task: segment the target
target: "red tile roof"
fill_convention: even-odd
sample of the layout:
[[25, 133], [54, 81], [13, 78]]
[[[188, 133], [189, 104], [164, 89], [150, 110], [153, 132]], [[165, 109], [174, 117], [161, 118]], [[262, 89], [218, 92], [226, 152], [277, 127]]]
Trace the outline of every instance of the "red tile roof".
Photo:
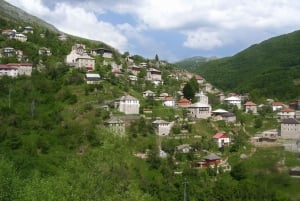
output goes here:
[[218, 133], [214, 135], [213, 138], [216, 139], [225, 138], [229, 138], [226, 134], [222, 133]]
[[165, 97], [165, 101], [173, 101], [174, 100], [173, 97]]
[[282, 106], [284, 104], [281, 102], [273, 102], [272, 105], [275, 106]]
[[178, 101], [179, 106], [180, 105], [185, 104], [191, 104], [191, 101], [185, 98], [181, 99]]
[[280, 111], [283, 112], [295, 112], [295, 110], [290, 108], [284, 108]]
[[247, 102], [243, 105], [248, 106], [256, 106], [256, 104], [250, 101]]

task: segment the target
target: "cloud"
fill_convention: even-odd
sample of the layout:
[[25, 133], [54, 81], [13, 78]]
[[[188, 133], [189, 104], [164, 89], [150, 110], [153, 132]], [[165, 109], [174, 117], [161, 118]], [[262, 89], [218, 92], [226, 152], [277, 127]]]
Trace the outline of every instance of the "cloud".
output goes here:
[[[165, 32], [169, 31], [179, 33], [182, 37], [179, 38], [182, 48], [186, 51], [192, 50], [217, 51], [221, 48], [234, 49], [235, 46], [239, 50], [243, 47], [247, 47], [252, 43], [259, 42], [268, 38], [293, 31], [299, 28], [300, 20], [300, 1], [296, 0], [225, 0], [196, 1], [176, 0], [130, 0], [126, 1], [122, 0], [59, 0], [6, 0], [37, 16], [47, 20], [61, 30], [73, 34], [105, 42], [121, 50], [128, 49], [146, 48], [153, 49], [154, 44], [159, 44], [161, 51], [166, 51], [167, 47], [164, 44], [164, 38], [154, 37], [149, 34], [160, 31]], [[130, 16], [133, 20], [124, 24], [118, 24], [103, 20], [112, 13], [121, 16]]]
[[223, 45], [223, 43], [219, 33], [214, 31], [208, 31], [200, 29], [199, 29], [195, 31], [188, 31], [183, 33], [187, 36], [187, 38], [183, 44], [183, 46], [191, 48], [199, 49], [210, 50]]
[[8, 0], [11, 4], [17, 5], [21, 8], [34, 15], [46, 19], [50, 23], [56, 26], [60, 30], [67, 33], [74, 35], [104, 42], [122, 51], [126, 49], [128, 45], [128, 41], [126, 37], [113, 25], [108, 22], [106, 22], [99, 20], [94, 12], [86, 10], [77, 6], [72, 6], [67, 3], [62, 2], [53, 4], [53, 6], [51, 10], [43, 4], [41, 0]]

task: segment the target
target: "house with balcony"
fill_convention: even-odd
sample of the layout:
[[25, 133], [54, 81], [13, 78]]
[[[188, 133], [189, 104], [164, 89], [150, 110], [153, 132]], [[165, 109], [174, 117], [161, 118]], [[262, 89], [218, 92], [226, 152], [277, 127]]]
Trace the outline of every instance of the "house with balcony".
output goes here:
[[284, 108], [280, 110], [281, 111], [277, 113], [278, 118], [282, 120], [284, 119], [295, 118], [296, 118], [296, 111], [294, 109], [288, 108]]
[[146, 80], [151, 81], [154, 85], [158, 85], [163, 84], [162, 75], [161, 71], [158, 70], [153, 68], [151, 68], [147, 70]]
[[238, 109], [241, 109], [241, 102], [242, 102], [240, 97], [236, 96], [231, 96], [229, 97], [224, 99], [225, 102], [230, 105], [234, 105], [237, 106]]

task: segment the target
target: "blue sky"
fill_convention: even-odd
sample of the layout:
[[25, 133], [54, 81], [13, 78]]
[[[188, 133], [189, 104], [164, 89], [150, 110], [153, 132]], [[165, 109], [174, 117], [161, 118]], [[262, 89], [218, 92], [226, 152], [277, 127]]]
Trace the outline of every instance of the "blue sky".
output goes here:
[[252, 45], [272, 37], [298, 30], [300, 26], [300, 1], [296, 0], [216, 0], [203, 1], [173, 0], [65, 0], [58, 1], [53, 0], [6, 0], [7, 2], [28, 12], [46, 21], [66, 33], [105, 42], [122, 52], [128, 51], [132, 54], [138, 54], [148, 58], [154, 58], [157, 53], [159, 58], [171, 62], [194, 56], [215, 56], [220, 57], [231, 56]]

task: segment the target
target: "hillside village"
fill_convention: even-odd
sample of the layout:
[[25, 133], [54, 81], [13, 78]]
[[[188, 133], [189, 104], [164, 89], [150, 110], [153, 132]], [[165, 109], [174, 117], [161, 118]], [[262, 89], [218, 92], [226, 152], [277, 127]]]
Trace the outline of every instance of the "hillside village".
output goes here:
[[[83, 44], [74, 44], [71, 49], [69, 54], [65, 56], [65, 63], [71, 69], [79, 69], [85, 72], [84, 79], [87, 84], [100, 84], [102, 80], [107, 79], [96, 72], [96, 65], [95, 56], [103, 57], [103, 62], [100, 66], [107, 66], [111, 67], [111, 72], [114, 77], [124, 76], [132, 85], [136, 85], [139, 78], [150, 82], [152, 86], [141, 94], [144, 101], [151, 99], [164, 107], [173, 108], [175, 115], [179, 111], [186, 114], [188, 123], [192, 123], [200, 119], [208, 119], [212, 121], [223, 121], [229, 124], [237, 125], [241, 123], [237, 119], [235, 114], [222, 108], [217, 108], [213, 109], [215, 105], [210, 105], [207, 93], [212, 94], [218, 98], [218, 103], [240, 110], [252, 115], [256, 115], [265, 107], [271, 107], [273, 112], [280, 123], [271, 136], [265, 135], [253, 137], [258, 142], [271, 138], [275, 141], [277, 138], [284, 139], [292, 139], [296, 140], [300, 139], [300, 124], [297, 119], [300, 119], [300, 100], [296, 100], [288, 104], [271, 100], [268, 100], [268, 105], [258, 105], [250, 100], [247, 96], [233, 93], [225, 94], [216, 89], [201, 76], [186, 72], [177, 72], [168, 74], [163, 76], [175, 80], [180, 84], [180, 88], [171, 94], [161, 91], [157, 94], [158, 88], [164, 85], [162, 73], [159, 69], [163, 69], [167, 64], [158, 60], [146, 63], [147, 62], [136, 63], [134, 59], [128, 54], [124, 59], [124, 64], [117, 64], [113, 57], [113, 51], [101, 47], [93, 49]], [[175, 134], [171, 132], [174, 125], [178, 126], [179, 122], [184, 120], [174, 118], [170, 121], [159, 116], [151, 116], [151, 109], [146, 108], [142, 109], [139, 98], [134, 97], [129, 94], [125, 94], [114, 101], [114, 108], [106, 107], [107, 110], [113, 110], [121, 112], [116, 117], [112, 114], [110, 118], [106, 120], [106, 125], [119, 134], [126, 133], [126, 127], [127, 115], [137, 115], [132, 119], [145, 118], [150, 121], [156, 119], [152, 123], [155, 133], [159, 136], [171, 136]], [[3, 76], [15, 77], [24, 75], [30, 76], [35, 67], [30, 63], [9, 63], [0, 65], [0, 75]], [[29, 26], [25, 26], [23, 32], [19, 33], [14, 29], [2, 30], [2, 34], [9, 40], [17, 40], [22, 42], [26, 42], [27, 38], [26, 34], [33, 34], [34, 30]], [[212, 132], [212, 140], [216, 141], [219, 149], [225, 146], [229, 146], [232, 133], [225, 134], [220, 130], [216, 130], [216, 134]], [[16, 50], [12, 47], [1, 47], [1, 57], [15, 57], [19, 62], [24, 60], [22, 50]], [[188, 99], [184, 96], [183, 90], [186, 85], [192, 79], [196, 80], [197, 86], [194, 100]], [[37, 55], [51, 56], [51, 50], [46, 47], [40, 47]], [[62, 40], [60, 34], [57, 38], [63, 42], [66, 38]], [[44, 34], [39, 34], [42, 39]], [[179, 132], [184, 132], [181, 128]], [[297, 146], [298, 140], [295, 144]], [[165, 153], [161, 150], [159, 151]]]
[[[132, 148], [132, 156], [149, 162], [151, 166], [156, 167], [155, 160], [171, 160], [174, 165], [168, 170], [168, 174], [180, 175], [185, 174], [186, 168], [193, 170], [207, 171], [209, 176], [214, 176], [232, 171], [235, 165], [230, 158], [238, 152], [241, 160], [250, 158], [258, 147], [284, 147], [288, 150], [294, 152], [300, 152], [300, 99], [284, 103], [279, 100], [268, 99], [263, 102], [256, 103], [249, 94], [237, 94], [233, 92], [224, 92], [216, 88], [202, 76], [178, 69], [173, 65], [159, 59], [157, 54], [154, 59], [147, 59], [128, 53], [120, 54], [106, 46], [85, 44], [84, 41], [79, 43], [71, 37], [64, 34], [51, 35], [58, 45], [67, 47], [63, 55], [49, 46], [34, 45], [35, 54], [27, 51], [26, 44], [32, 46], [35, 40], [43, 41], [48, 39], [49, 34], [24, 24], [24, 28], [7, 27], [1, 30], [0, 51], [0, 79], [17, 80], [29, 81], [31, 76], [46, 74], [50, 72], [48, 64], [52, 64], [50, 59], [62, 59], [57, 61], [63, 70], [64, 74], [55, 76], [62, 76], [69, 94], [64, 110], [74, 121], [82, 123], [86, 120], [94, 122], [99, 130], [104, 129], [122, 139], [140, 139], [140, 135], [146, 138], [150, 136], [152, 146], [138, 142]], [[84, 143], [78, 143], [74, 148], [78, 155], [83, 155], [89, 150], [89, 146]], [[30, 106], [30, 113], [33, 118], [37, 105], [32, 99]], [[68, 124], [69, 119], [63, 119], [59, 124]], [[94, 111], [96, 116], [88, 116]], [[12, 97], [9, 90], [9, 102]], [[8, 107], [17, 107], [12, 104]], [[81, 104], [85, 104], [81, 110]]]

